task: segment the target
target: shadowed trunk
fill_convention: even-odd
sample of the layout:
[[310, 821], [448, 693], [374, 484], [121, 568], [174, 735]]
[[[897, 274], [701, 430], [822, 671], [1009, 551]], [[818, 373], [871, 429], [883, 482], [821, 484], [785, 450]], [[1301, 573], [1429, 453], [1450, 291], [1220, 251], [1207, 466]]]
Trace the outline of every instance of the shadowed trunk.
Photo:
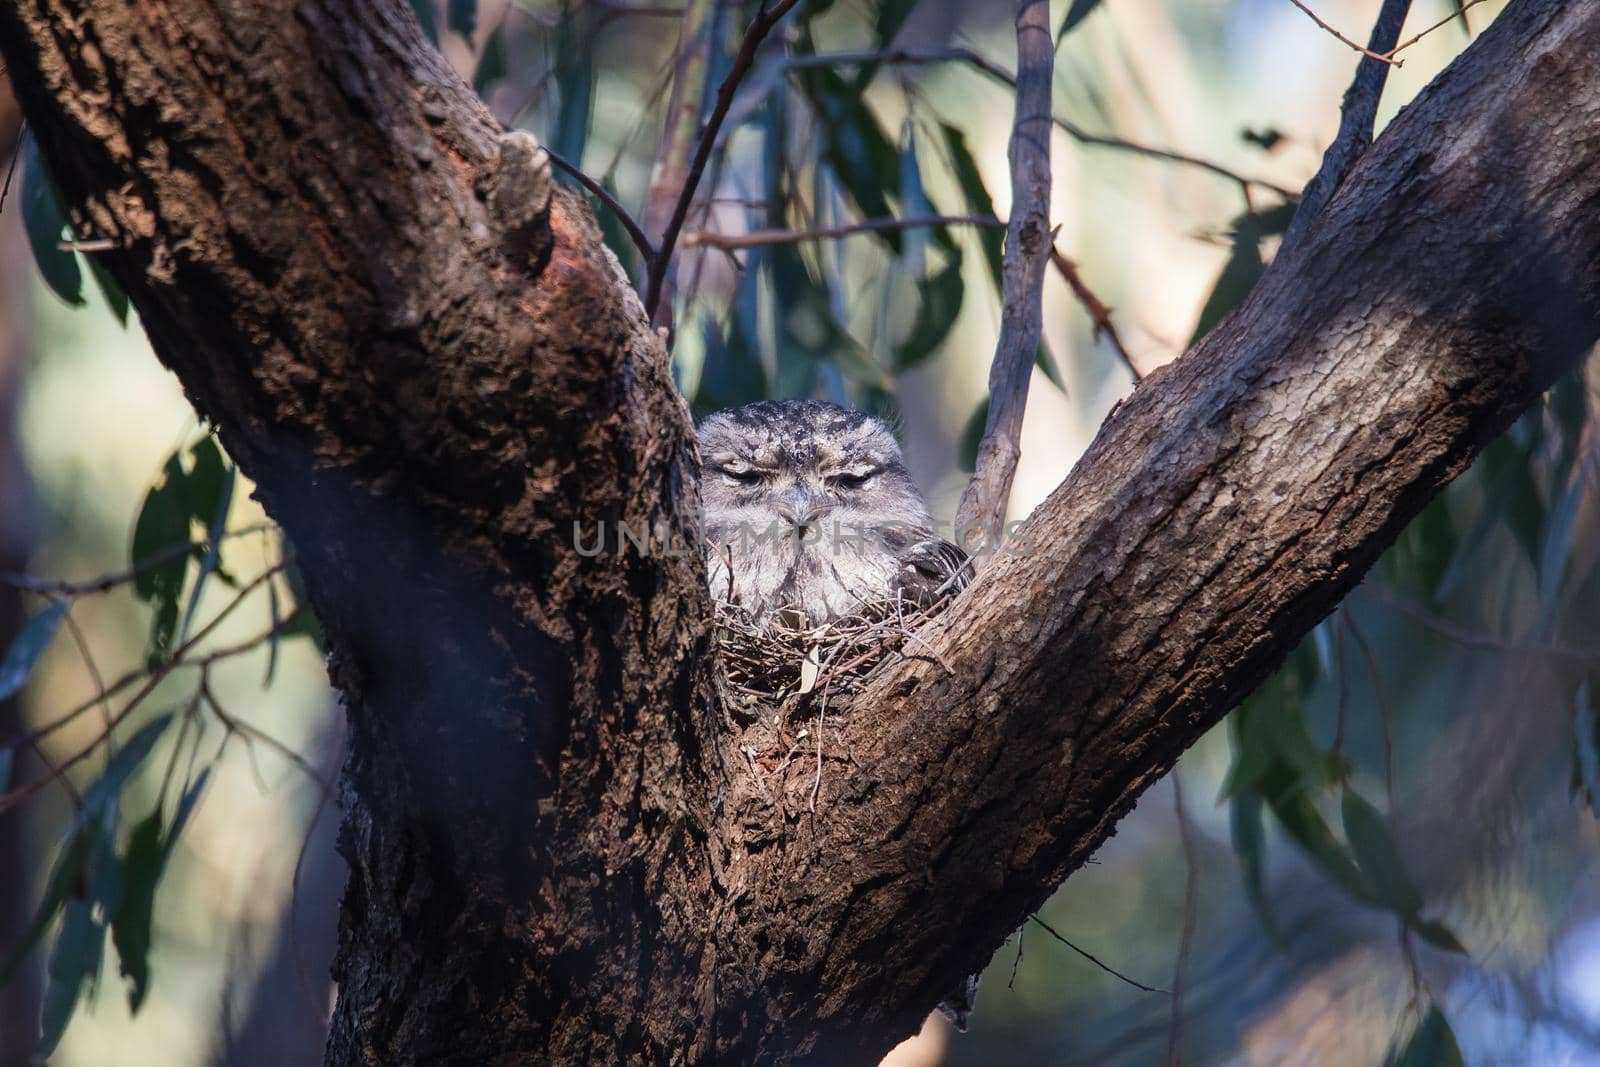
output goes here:
[[1581, 0], [1516, 3], [1390, 127], [1239, 312], [1115, 411], [1083, 461], [1022, 529], [1023, 551], [1000, 557], [920, 639], [929, 654], [888, 664], [851, 700], [801, 705], [822, 754], [757, 781], [718, 705], [699, 553], [577, 552], [572, 531], [621, 521], [692, 546], [697, 465], [687, 412], [671, 383], [664, 350], [578, 198], [550, 187], [548, 166], [524, 136], [506, 136], [427, 45], [400, 0], [272, 6], [171, 0], [28, 0], [0, 11], [0, 44], [82, 232], [117, 244], [103, 259], [133, 297], [155, 345], [295, 541], [350, 715], [341, 848], [349, 864], [328, 1064], [871, 1061], [899, 1039], [1104, 840], [1141, 791], [1284, 658], [1433, 494], [1600, 337], [1600, 11]]

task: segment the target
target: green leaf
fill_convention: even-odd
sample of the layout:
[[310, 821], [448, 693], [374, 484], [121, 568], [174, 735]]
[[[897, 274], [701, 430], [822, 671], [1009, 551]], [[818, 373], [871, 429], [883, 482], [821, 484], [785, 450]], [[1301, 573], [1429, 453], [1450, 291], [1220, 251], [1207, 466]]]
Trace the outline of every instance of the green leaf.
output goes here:
[[164, 864], [165, 852], [162, 841], [161, 814], [159, 808], [137, 823], [131, 832], [124, 861], [126, 884], [121, 903], [111, 920], [112, 938], [118, 954], [121, 975], [128, 981], [129, 1012], [137, 1013], [147, 992], [149, 976], [149, 952], [155, 888]]
[[[1591, 697], [1590, 683], [1586, 678], [1575, 691], [1575, 713], [1574, 717], [1576, 776], [1577, 784], [1585, 795], [1596, 817], [1600, 819], [1600, 720]], [[3, 787], [3, 774], [0, 774], [0, 787]]]
[[1288, 833], [1323, 870], [1345, 891], [1362, 903], [1373, 904], [1374, 898], [1351, 854], [1337, 839], [1308, 796], [1303, 791], [1293, 790], [1275, 797], [1268, 794], [1267, 800], [1276, 818]]
[[1406, 926], [1424, 940], [1442, 949], [1464, 955], [1468, 954], [1466, 949], [1449, 928], [1441, 921], [1415, 918], [1406, 922]]
[[411, 6], [420, 26], [428, 40], [437, 47], [439, 43], [439, 37], [435, 9], [433, 0], [410, 0]]
[[152, 940], [153, 912], [156, 888], [175, 849], [175, 844], [206, 785], [210, 771], [203, 771], [183, 795], [170, 826], [163, 831], [161, 811], [159, 807], [133, 827], [122, 864], [126, 880], [125, 890], [111, 918], [112, 938], [118, 954], [120, 973], [128, 982], [130, 1012], [137, 1013], [147, 992], [150, 972], [149, 955]]
[[91, 274], [102, 294], [111, 312], [121, 325], [126, 328], [130, 306], [128, 297], [117, 282], [100, 262], [97, 255], [92, 253], [84, 255]]
[[[136, 567], [171, 550], [174, 546], [189, 543], [192, 511], [188, 479], [175, 452], [167, 461], [161, 477], [148, 493], [135, 525], [131, 551], [132, 562]], [[158, 660], [169, 651], [179, 618], [179, 603], [188, 567], [188, 554], [177, 554], [161, 563], [141, 569], [134, 579], [134, 593], [154, 607], [148, 655], [152, 661]]]
[[83, 885], [87, 861], [93, 849], [96, 835], [102, 832], [98, 819], [73, 824], [64, 840], [46, 884], [44, 895], [32, 921], [0, 967], [0, 988], [8, 983], [50, 927], [70, 896], [76, 895]]
[[1259, 707], [1256, 701], [1247, 701], [1229, 716], [1232, 760], [1219, 791], [1219, 801], [1247, 792], [1260, 792], [1269, 775], [1279, 767], [1279, 757], [1275, 748], [1268, 742], [1265, 733], [1255, 724], [1258, 713], [1271, 714], [1278, 709]]
[[969, 418], [963, 429], [960, 439], [959, 463], [962, 469], [970, 473], [975, 470], [978, 452], [986, 425], [990, 399], [986, 396], [980, 405]]
[[186, 638], [195, 616], [206, 581], [218, 567], [235, 483], [235, 470], [225, 464], [220, 450], [213, 437], [207, 436], [190, 450], [193, 462], [189, 477], [189, 495], [193, 518], [205, 525], [207, 532], [205, 546], [179, 630], [180, 639]]
[[190, 448], [191, 465], [188, 477], [188, 499], [193, 518], [209, 531], [215, 532], [224, 525], [228, 508], [231, 502], [235, 472], [226, 462], [214, 437], [208, 435]]
[[85, 302], [82, 292], [82, 277], [75, 253], [61, 249], [59, 244], [67, 231], [67, 218], [54, 185], [43, 165], [35, 137], [28, 137], [23, 148], [23, 212], [26, 231], [35, 260], [48, 287], [69, 304], [81, 307]]
[[117, 800], [124, 785], [148, 756], [165, 731], [176, 717], [170, 712], [157, 717], [142, 727], [117, 750], [99, 779], [83, 794], [83, 811], [79, 818], [88, 819], [108, 809]]
[[895, 350], [894, 369], [898, 374], [919, 365], [932, 355], [948, 334], [959, 316], [964, 294], [960, 259], [956, 258], [936, 275], [920, 280], [918, 284], [920, 299], [917, 316], [907, 337]]
[[470, 39], [475, 32], [477, 25], [477, 0], [447, 0], [447, 22], [448, 28]]
[[68, 609], [66, 600], [52, 600], [48, 605], [29, 619], [0, 662], [0, 701], [6, 700], [22, 689], [36, 664], [54, 636]]
[[1101, 0], [1073, 0], [1058, 31], [1057, 38], [1057, 45], [1090, 14], [1099, 6]]
[[759, 358], [744, 336], [743, 329], [736, 315], [731, 317], [724, 331], [708, 320], [703, 323], [704, 361], [694, 404], [701, 415], [726, 408], [740, 406], [767, 397], [767, 382]]
[[86, 985], [98, 975], [104, 944], [104, 929], [95, 921], [92, 904], [85, 900], [73, 899], [65, 903], [62, 924], [47, 965], [47, 983], [41, 1006], [41, 1028], [38, 1055], [45, 1058], [55, 1051]]
[[1233, 796], [1230, 803], [1230, 828], [1233, 847], [1240, 864], [1242, 877], [1248, 898], [1269, 936], [1276, 944], [1282, 940], [1265, 888], [1264, 875], [1264, 849], [1265, 845], [1262, 797], [1252, 790], [1242, 790]]
[[[956, 128], [947, 124], [941, 124], [941, 130], [954, 174], [970, 213], [990, 217], [996, 217], [993, 199], [987, 189], [975, 159], [967, 146], [964, 134]], [[1003, 260], [1004, 232], [1001, 228], [979, 227], [978, 235], [996, 291], [1003, 292]]]
[[505, 77], [508, 71], [508, 65], [504, 26], [496, 27], [486, 42], [474, 76], [474, 88], [480, 97], [485, 97], [489, 89], [497, 82]]
[[[899, 183], [898, 192], [904, 216], [932, 216], [942, 214], [926, 192], [922, 179], [917, 149], [916, 124], [909, 120], [905, 123], [903, 135], [904, 143], [899, 152]], [[931, 227], [931, 238], [949, 256], [959, 258], [961, 249], [946, 227], [940, 226]], [[920, 248], [925, 241], [920, 230], [907, 230], [905, 243], [908, 248]], [[914, 263], [920, 273], [920, 258]]]
[[595, 74], [591, 44], [577, 26], [578, 8], [573, 4], [564, 5], [562, 17], [558, 26], [556, 50], [557, 63], [555, 80], [559, 102], [551, 143], [558, 154], [576, 166], [581, 166], [592, 119]]
[[[827, 68], [811, 68], [801, 71], [800, 83], [819, 119], [819, 154], [848, 198], [863, 218], [886, 218], [892, 215], [888, 191], [899, 189], [899, 153], [857, 88]], [[902, 236], [898, 230], [875, 231], [875, 236], [896, 254], [902, 248]]]
[[1245, 216], [1235, 231], [1232, 252], [1202, 310], [1189, 343], [1191, 347], [1207, 334], [1250, 293], [1265, 268], [1260, 253], [1259, 242], [1262, 231], [1256, 216]]
[[1408, 872], [1382, 815], [1376, 808], [1349, 787], [1343, 790], [1341, 806], [1343, 823], [1346, 836], [1367, 884], [1384, 907], [1402, 917], [1415, 917], [1422, 907], [1423, 897]]
[[1437, 1005], [1433, 1005], [1417, 1028], [1403, 1047], [1392, 1049], [1385, 1060], [1385, 1067], [1464, 1067], [1464, 1060], [1452, 1028]]
[[[916, 4], [916, 0], [880, 0], [875, 20], [874, 31], [876, 50], [880, 52], [888, 48], [903, 26]], [[855, 91], [861, 93], [872, 80], [881, 65], [876, 59], [859, 65], [855, 81]]]

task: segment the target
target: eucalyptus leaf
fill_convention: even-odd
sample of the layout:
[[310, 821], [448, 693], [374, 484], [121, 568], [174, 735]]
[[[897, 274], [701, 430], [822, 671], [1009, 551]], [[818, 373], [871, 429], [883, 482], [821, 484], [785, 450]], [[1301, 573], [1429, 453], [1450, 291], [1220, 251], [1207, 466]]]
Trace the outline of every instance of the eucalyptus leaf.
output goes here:
[[91, 274], [102, 294], [111, 312], [121, 325], [125, 327], [128, 320], [130, 305], [127, 295], [98, 259], [97, 254], [90, 253], [84, 256]]
[[26, 137], [23, 149], [23, 212], [25, 227], [34, 258], [48, 287], [69, 304], [81, 307], [85, 302], [82, 292], [82, 276], [75, 253], [60, 248], [59, 244], [68, 232], [66, 215], [57, 192], [40, 156], [36, 138]]
[[431, 43], [438, 47], [439, 41], [439, 35], [434, 0], [410, 0], [410, 5], [425, 35]]
[[1099, 6], [1101, 0], [1073, 0], [1057, 33], [1057, 45], [1080, 24], [1090, 14]]
[[1251, 790], [1241, 790], [1231, 798], [1229, 812], [1232, 844], [1239, 861], [1247, 897], [1270, 938], [1276, 943], [1282, 940], [1265, 886], [1265, 869], [1264, 854], [1265, 842], [1262, 797]]
[[1464, 1067], [1464, 1061], [1456, 1038], [1446, 1018], [1437, 1006], [1433, 1005], [1417, 1028], [1402, 1047], [1392, 1049], [1385, 1061], [1385, 1067]]
[[471, 39], [477, 27], [477, 0], [447, 0], [447, 24], [449, 29]]
[[1341, 807], [1345, 833], [1357, 862], [1376, 898], [1384, 907], [1402, 917], [1414, 916], [1422, 909], [1423, 897], [1407, 870], [1381, 813], [1354, 790], [1347, 787], [1343, 792]]
[[894, 370], [898, 373], [916, 367], [932, 356], [949, 333], [957, 319], [963, 302], [964, 284], [961, 272], [961, 262], [958, 257], [938, 273], [918, 282], [920, 299], [917, 315], [907, 336], [895, 349]]
[[88, 901], [74, 898], [65, 902], [61, 926], [47, 965], [45, 990], [42, 1001], [38, 1056], [46, 1057], [53, 1053], [62, 1037], [85, 987], [98, 974], [104, 946], [104, 930], [95, 920], [92, 904]]
[[26, 683], [32, 671], [57, 631], [68, 609], [68, 602], [64, 600], [52, 600], [41, 610], [31, 617], [14, 640], [0, 663], [0, 701], [4, 701], [20, 691]]
[[138, 822], [131, 832], [124, 860], [126, 887], [119, 907], [111, 919], [112, 940], [117, 950], [121, 974], [127, 980], [130, 1013], [138, 1013], [148, 988], [149, 974], [149, 953], [155, 889], [164, 865], [165, 854], [162, 838], [161, 815], [159, 809]]
[[556, 52], [557, 62], [555, 80], [559, 102], [552, 136], [550, 142], [556, 153], [576, 166], [581, 166], [592, 120], [595, 73], [592, 52], [586, 37], [577, 24], [580, 6], [568, 3], [563, 9], [556, 35]]

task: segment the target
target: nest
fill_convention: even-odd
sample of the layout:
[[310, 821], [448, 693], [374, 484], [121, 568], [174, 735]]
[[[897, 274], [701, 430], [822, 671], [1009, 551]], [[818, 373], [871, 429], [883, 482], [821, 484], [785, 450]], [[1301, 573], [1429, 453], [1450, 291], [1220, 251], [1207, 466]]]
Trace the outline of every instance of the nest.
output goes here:
[[757, 718], [764, 708], [780, 708], [794, 698], [816, 693], [822, 702], [859, 690], [864, 679], [885, 659], [912, 655], [931, 656], [931, 649], [913, 633], [920, 625], [947, 605], [948, 597], [923, 607], [900, 598], [864, 604], [858, 612], [815, 625], [795, 611], [783, 610], [761, 625], [743, 608], [718, 601], [715, 609], [724, 686], [729, 710], [744, 717]]

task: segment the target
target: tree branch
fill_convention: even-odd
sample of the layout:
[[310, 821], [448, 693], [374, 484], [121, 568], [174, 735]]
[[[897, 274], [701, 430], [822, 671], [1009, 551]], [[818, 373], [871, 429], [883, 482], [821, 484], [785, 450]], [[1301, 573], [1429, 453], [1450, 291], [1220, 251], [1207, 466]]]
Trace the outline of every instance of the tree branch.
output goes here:
[[1008, 223], [992, 216], [969, 215], [939, 215], [859, 220], [855, 222], [802, 230], [784, 229], [767, 229], [738, 234], [723, 234], [702, 230], [685, 235], [683, 242], [686, 247], [707, 246], [726, 250], [841, 238], [858, 234], [924, 227], [952, 225], [967, 225], [989, 228], [1004, 228]]
[[655, 250], [642, 227], [610, 192], [602, 185], [575, 165], [547, 147], [546, 152], [553, 163], [580, 183], [609, 209], [624, 228], [647, 264], [655, 254]]
[[1301, 0], [1290, 0], [1291, 3], [1305, 14], [1319, 27], [1339, 41], [1360, 54], [1366, 59], [1385, 66], [1392, 64], [1397, 66], [1402, 65], [1403, 61], [1393, 59], [1383, 51], [1370, 47], [1365, 47], [1345, 36], [1332, 26], [1321, 19]]
[[1355, 76], [1342, 101], [1340, 126], [1335, 138], [1326, 151], [1318, 171], [1307, 185], [1284, 237], [1284, 247], [1298, 242], [1373, 140], [1376, 114], [1388, 73], [1388, 64], [1377, 52], [1393, 49], [1410, 7], [1411, 0], [1384, 0], [1369, 40], [1370, 54], [1359, 62]]
[[739, 84], [752, 66], [761, 43], [771, 31], [796, 4], [799, 0], [781, 0], [769, 12], [764, 0], [761, 9], [747, 30], [726, 76], [719, 87], [716, 100], [695, 149], [677, 202], [658, 242], [656, 255], [650, 263], [644, 305], [652, 321], [656, 318], [675, 245], [695, 195], [697, 188]]
[[1011, 172], [1012, 203], [1004, 254], [1002, 327], [989, 377], [990, 398], [984, 433], [978, 449], [976, 468], [958, 508], [955, 531], [965, 548], [971, 531], [981, 532], [980, 546], [997, 547], [1020, 451], [1020, 434], [1031, 372], [1042, 334], [1042, 287], [1054, 240], [1049, 221], [1051, 181], [1050, 140], [1054, 51], [1047, 0], [1019, 0], [1017, 9], [1018, 73], [1014, 119], [1008, 154]]

